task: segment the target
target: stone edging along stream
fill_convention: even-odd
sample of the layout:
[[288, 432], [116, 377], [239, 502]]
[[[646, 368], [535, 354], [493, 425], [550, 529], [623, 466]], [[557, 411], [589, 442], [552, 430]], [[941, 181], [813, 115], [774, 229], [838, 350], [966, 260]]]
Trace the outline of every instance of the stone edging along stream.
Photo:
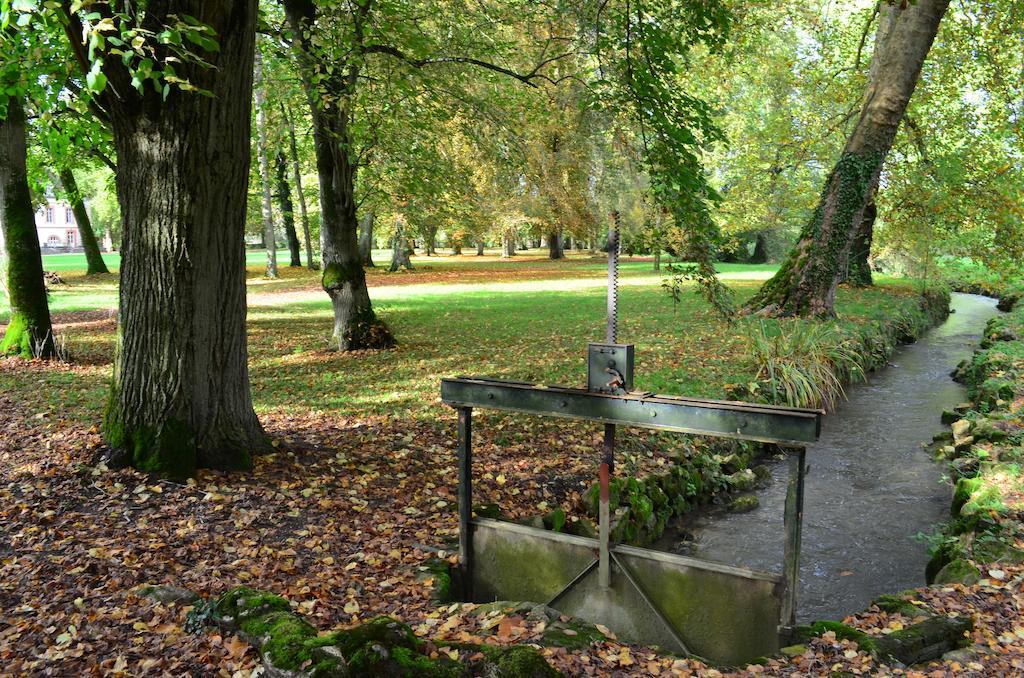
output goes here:
[[[979, 350], [956, 369], [952, 376], [966, 385], [970, 401], [942, 413], [943, 422], [950, 425], [950, 431], [936, 437], [936, 457], [949, 463], [949, 476], [955, 483], [949, 521], [932, 538], [932, 558], [925, 573], [927, 585], [973, 585], [986, 576], [998, 580], [1007, 577], [1000, 564], [1024, 564], [1024, 478], [1020, 469], [1024, 458], [1024, 302], [1024, 289], [954, 281], [953, 286], [956, 291], [999, 297], [999, 309], [1008, 313], [988, 321]], [[972, 618], [933, 615], [911, 590], [902, 594], [882, 596], [872, 604], [885, 612], [897, 612], [911, 618], [927, 615], [926, 620], [886, 637], [876, 638], [837, 622], [818, 622], [800, 630], [805, 637], [832, 631], [837, 637], [850, 639], [882, 658], [908, 664], [936, 659], [953, 650], [959, 660], [972, 651], [955, 649], [968, 645]], [[905, 637], [909, 642], [892, 647], [893, 637]]]
[[970, 402], [943, 413], [943, 420], [950, 425], [950, 431], [939, 439], [938, 455], [949, 463], [950, 475], [956, 484], [951, 509], [951, 518], [933, 543], [933, 556], [927, 571], [928, 583], [976, 583], [983, 573], [978, 565], [1006, 562], [1017, 564], [1024, 562], [1024, 552], [1015, 546], [1024, 535], [1024, 483], [1020, 467], [1024, 459], [1024, 303], [1015, 303], [1022, 295], [1012, 290], [1001, 298], [1013, 300], [1000, 306], [1009, 312], [988, 322], [979, 351], [957, 368], [954, 377], [966, 385]]

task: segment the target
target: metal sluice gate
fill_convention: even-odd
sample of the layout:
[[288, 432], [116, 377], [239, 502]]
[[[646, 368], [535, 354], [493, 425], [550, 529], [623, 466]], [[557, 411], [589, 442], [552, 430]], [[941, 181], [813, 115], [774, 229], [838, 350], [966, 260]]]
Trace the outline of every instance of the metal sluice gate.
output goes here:
[[[500, 600], [541, 602], [570, 615], [607, 626], [625, 641], [657, 645], [670, 651], [725, 663], [740, 663], [776, 651], [795, 626], [802, 519], [806, 445], [818, 440], [822, 411], [661, 395], [633, 390], [633, 345], [617, 344], [618, 217], [609, 233], [608, 329], [606, 343], [588, 345], [588, 388], [581, 389], [478, 377], [442, 379], [441, 400], [458, 411], [458, 490], [461, 569], [465, 599], [477, 602]], [[614, 467], [616, 429], [619, 425], [779, 444], [789, 451], [789, 472], [784, 519], [785, 543], [781, 574], [769, 573], [610, 542], [609, 483]], [[598, 539], [588, 538], [472, 516], [472, 412], [474, 407], [604, 423], [604, 441], [598, 472], [600, 486]]]

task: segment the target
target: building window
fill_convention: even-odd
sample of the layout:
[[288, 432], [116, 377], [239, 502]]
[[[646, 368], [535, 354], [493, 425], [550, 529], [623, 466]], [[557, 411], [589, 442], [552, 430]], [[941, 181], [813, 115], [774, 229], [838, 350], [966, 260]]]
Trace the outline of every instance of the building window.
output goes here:
[[76, 241], [77, 231], [73, 230], [66, 230], [66, 241], [68, 246], [72, 247], [76, 246]]
[[53, 223], [54, 219], [54, 211], [52, 207], [48, 206], [45, 210], [45, 221], [48, 223]]
[[71, 207], [65, 207], [65, 219], [66, 223], [75, 223], [74, 220], [73, 211]]
[[47, 247], [58, 247], [60, 244], [60, 240], [58, 236], [54, 235], [50, 235], [47, 240]]

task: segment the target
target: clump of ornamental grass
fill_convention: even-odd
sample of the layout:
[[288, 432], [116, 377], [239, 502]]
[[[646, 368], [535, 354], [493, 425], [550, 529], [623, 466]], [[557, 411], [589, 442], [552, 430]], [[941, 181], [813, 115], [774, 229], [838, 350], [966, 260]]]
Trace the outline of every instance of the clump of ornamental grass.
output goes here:
[[810, 321], [795, 321], [770, 325], [762, 321], [749, 327], [748, 338], [757, 371], [757, 380], [771, 402], [797, 407], [820, 407], [831, 408], [838, 399], [845, 397], [843, 383], [865, 378], [864, 356], [860, 342], [833, 324]]

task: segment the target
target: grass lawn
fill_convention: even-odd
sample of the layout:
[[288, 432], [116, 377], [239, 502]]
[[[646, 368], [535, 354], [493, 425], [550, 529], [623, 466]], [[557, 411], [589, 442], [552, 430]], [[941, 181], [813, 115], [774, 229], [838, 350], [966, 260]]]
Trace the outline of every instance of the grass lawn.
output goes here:
[[[52, 294], [56, 332], [65, 336], [73, 361], [66, 365], [0, 360], [0, 514], [10, 540], [0, 543], [0, 603], [5, 611], [0, 644], [13, 649], [4, 668], [14, 673], [106, 673], [121, 665], [128, 674], [210, 675], [251, 670], [258, 662], [253, 651], [236, 639], [182, 633], [185, 610], [140, 600], [130, 592], [143, 583], [176, 584], [210, 596], [241, 583], [287, 595], [322, 631], [389, 613], [413, 625], [420, 636], [453, 641], [474, 630], [470, 618], [438, 612], [421, 569], [423, 562], [457, 533], [453, 412], [439, 402], [439, 378], [467, 373], [581, 386], [585, 378], [585, 343], [604, 337], [604, 261], [576, 255], [564, 263], [524, 256], [510, 262], [491, 257], [417, 259], [417, 271], [399, 274], [369, 273], [372, 296], [401, 343], [396, 350], [339, 354], [327, 350], [332, 312], [313, 271], [282, 269], [282, 280], [266, 282], [255, 264], [249, 274], [250, 369], [255, 407], [279, 451], [258, 459], [252, 474], [202, 473], [186, 486], [152, 479], [130, 470], [112, 472], [96, 465], [104, 449], [98, 430], [111, 374], [115, 333], [116, 275], [90, 278], [69, 270]], [[752, 378], [746, 336], [749, 320], [725, 325], [690, 291], [676, 309], [646, 261], [626, 261], [620, 307], [620, 339], [637, 345], [637, 387], [657, 392], [722, 397], [727, 385]], [[481, 412], [476, 427], [477, 500], [498, 502], [513, 516], [579, 504], [580, 493], [593, 482], [601, 432], [598, 426]], [[887, 280], [874, 290], [840, 290], [839, 310], [846, 322], [870, 322], [917, 304], [909, 283]], [[623, 430], [621, 474], [666, 463], [667, 436]], [[633, 676], [680, 666], [677, 660], [634, 647], [645, 659], [628, 667], [591, 654], [591, 667]], [[729, 266], [722, 273], [741, 300], [751, 295], [770, 268]], [[572, 674], [587, 650], [575, 650], [550, 658]]]
[[[581, 386], [585, 379], [585, 344], [604, 339], [605, 262], [585, 255], [556, 263], [534, 254], [509, 261], [493, 257], [420, 257], [413, 272], [386, 274], [379, 269], [368, 272], [372, 298], [401, 341], [395, 351], [340, 354], [329, 351], [331, 324], [330, 299], [320, 290], [317, 272], [282, 267], [280, 280], [264, 279], [261, 264], [250, 266], [248, 279], [251, 375], [258, 412], [330, 411], [342, 416], [410, 416], [430, 420], [444, 412], [437, 404], [438, 381], [443, 375], [474, 374]], [[658, 392], [722, 398], [725, 385], [748, 379], [752, 368], [745, 344], [750, 319], [724, 325], [693, 292], [675, 309], [648, 260], [626, 260], [622, 267], [623, 290], [620, 296], [620, 340], [637, 344], [637, 387]], [[56, 334], [64, 336], [76, 367], [71, 371], [47, 370], [48, 377], [64, 384], [75, 375], [75, 396], [84, 406], [69, 408], [52, 403], [72, 417], [94, 422], [99, 416], [113, 352], [117, 275], [88, 276], [70, 270], [50, 294]], [[889, 281], [875, 290], [840, 290], [839, 313], [853, 323], [883, 318], [907, 299], [910, 288], [902, 281]], [[742, 302], [773, 272], [771, 266], [725, 265], [720, 272]]]

